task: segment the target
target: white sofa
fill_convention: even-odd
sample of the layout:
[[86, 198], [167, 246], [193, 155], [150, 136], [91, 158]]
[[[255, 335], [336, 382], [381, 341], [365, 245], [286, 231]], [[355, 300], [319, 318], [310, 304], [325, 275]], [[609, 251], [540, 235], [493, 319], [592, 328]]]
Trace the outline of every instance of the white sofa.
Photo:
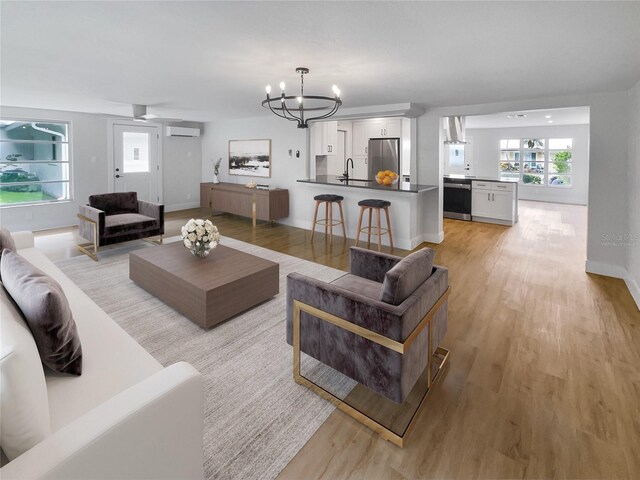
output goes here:
[[[203, 393], [201, 376], [190, 364], [181, 362], [165, 368], [158, 362], [69, 279], [41, 252], [33, 248], [33, 235], [29, 232], [12, 233], [19, 254], [56, 280], [62, 287], [69, 301], [82, 345], [83, 357], [83, 374], [78, 377], [58, 375], [44, 368], [52, 434], [0, 468], [0, 476], [3, 480], [18, 479], [83, 479], [200, 479], [204, 478], [203, 459]], [[10, 345], [12, 340], [3, 334], [2, 345]], [[8, 321], [3, 313], [2, 322]]]

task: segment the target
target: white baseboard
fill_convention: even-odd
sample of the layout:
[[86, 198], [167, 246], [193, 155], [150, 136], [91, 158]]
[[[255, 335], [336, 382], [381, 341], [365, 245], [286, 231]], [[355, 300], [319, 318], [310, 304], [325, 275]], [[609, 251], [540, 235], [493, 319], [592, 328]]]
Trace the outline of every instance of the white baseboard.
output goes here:
[[599, 262], [590, 260], [586, 260], [585, 265], [585, 272], [592, 273], [616, 278], [625, 279], [627, 276], [627, 270], [623, 267], [602, 262]]
[[442, 243], [444, 239], [444, 231], [441, 231], [436, 234], [426, 233], [422, 235], [421, 236], [421, 241], [418, 243], [426, 242], [438, 244]]
[[640, 311], [640, 287], [637, 282], [630, 277], [630, 275], [626, 275], [625, 282], [631, 294], [631, 295], [635, 302]]
[[587, 260], [585, 263], [585, 268], [586, 272], [622, 279], [623, 279], [634, 301], [640, 310], [640, 287], [636, 281], [632, 279], [626, 268], [617, 265], [613, 265], [601, 262]]
[[169, 205], [165, 205], [165, 212], [171, 212], [183, 210], [186, 210], [200, 207], [200, 203], [198, 202], [189, 202], [187, 203], [175, 204]]

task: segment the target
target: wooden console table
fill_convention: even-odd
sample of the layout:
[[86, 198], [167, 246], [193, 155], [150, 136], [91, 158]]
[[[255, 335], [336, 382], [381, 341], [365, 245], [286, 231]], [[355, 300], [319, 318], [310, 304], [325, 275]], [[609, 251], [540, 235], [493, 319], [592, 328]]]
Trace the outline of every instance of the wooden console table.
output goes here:
[[256, 225], [257, 220], [274, 221], [289, 216], [289, 193], [287, 189], [260, 190], [248, 188], [241, 184], [223, 183], [216, 184], [210, 183], [200, 183], [200, 204], [202, 208], [208, 208], [210, 212], [217, 211], [229, 213], [252, 218], [253, 226]]

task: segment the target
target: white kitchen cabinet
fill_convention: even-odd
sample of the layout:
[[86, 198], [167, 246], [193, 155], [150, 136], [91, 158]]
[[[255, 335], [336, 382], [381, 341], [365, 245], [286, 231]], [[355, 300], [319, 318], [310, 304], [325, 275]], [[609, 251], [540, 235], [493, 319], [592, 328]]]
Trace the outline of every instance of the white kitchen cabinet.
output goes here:
[[327, 122], [317, 122], [312, 125], [313, 136], [315, 144], [315, 155], [335, 155], [336, 151], [337, 137], [337, 121], [329, 121]]
[[386, 119], [375, 119], [369, 120], [369, 138], [376, 138], [399, 137], [401, 136], [401, 119], [397, 118], [390, 118]]
[[352, 133], [353, 137], [352, 146], [353, 156], [366, 156], [368, 153], [368, 147], [369, 135], [368, 125], [367, 121], [354, 121]]
[[345, 166], [342, 158], [339, 158], [338, 155], [327, 155], [327, 174], [333, 176], [339, 176], [343, 175]]
[[384, 137], [401, 137], [401, 133], [402, 129], [401, 124], [401, 118], [390, 118], [386, 120], [386, 125], [384, 131]]
[[490, 218], [492, 213], [491, 194], [491, 190], [472, 190], [472, 217], [479, 217]]
[[368, 179], [368, 159], [366, 155], [354, 155], [352, 159], [354, 163], [353, 173], [349, 172], [350, 177], [356, 179]]
[[513, 183], [482, 181], [472, 181], [472, 220], [478, 221], [514, 225], [517, 221], [517, 184]]

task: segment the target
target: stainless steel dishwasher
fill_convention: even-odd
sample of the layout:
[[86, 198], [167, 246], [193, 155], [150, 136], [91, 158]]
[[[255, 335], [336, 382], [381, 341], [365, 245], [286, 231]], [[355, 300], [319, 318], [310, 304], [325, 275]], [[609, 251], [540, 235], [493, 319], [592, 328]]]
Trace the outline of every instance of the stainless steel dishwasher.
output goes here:
[[443, 216], [447, 218], [459, 219], [460, 220], [471, 221], [472, 203], [471, 178], [451, 178], [445, 177], [443, 180], [443, 201], [444, 209]]

